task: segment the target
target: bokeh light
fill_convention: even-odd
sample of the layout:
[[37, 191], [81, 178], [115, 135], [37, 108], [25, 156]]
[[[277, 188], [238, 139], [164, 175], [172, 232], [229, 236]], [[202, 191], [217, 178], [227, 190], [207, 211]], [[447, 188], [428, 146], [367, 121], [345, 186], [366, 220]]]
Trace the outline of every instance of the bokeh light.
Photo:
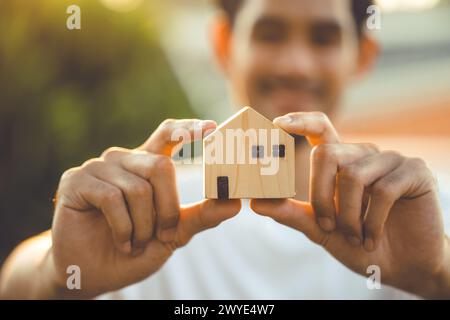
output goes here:
[[377, 2], [381, 7], [385, 11], [418, 11], [423, 10], [430, 9], [434, 7], [439, 4], [440, 0], [377, 0]]
[[128, 12], [133, 10], [137, 8], [144, 1], [142, 0], [100, 0], [106, 7], [112, 10], [120, 12]]

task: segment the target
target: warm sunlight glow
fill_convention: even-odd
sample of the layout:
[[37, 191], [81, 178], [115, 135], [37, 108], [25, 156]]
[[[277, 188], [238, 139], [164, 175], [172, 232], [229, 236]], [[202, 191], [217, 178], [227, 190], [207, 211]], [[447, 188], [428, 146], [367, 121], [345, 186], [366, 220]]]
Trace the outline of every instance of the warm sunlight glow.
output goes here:
[[101, 0], [102, 3], [108, 8], [115, 11], [123, 12], [127, 12], [137, 8], [142, 2], [142, 0]]
[[429, 9], [437, 5], [441, 0], [377, 0], [377, 2], [381, 7], [385, 11], [417, 11], [422, 10]]

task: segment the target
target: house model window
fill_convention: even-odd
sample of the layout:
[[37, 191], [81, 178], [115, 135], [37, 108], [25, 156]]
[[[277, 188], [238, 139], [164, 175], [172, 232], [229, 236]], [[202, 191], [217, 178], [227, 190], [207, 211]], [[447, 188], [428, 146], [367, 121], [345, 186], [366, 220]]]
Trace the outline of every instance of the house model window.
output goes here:
[[283, 144], [279, 145], [273, 145], [272, 152], [272, 157], [274, 157], [285, 158], [286, 154], [286, 149], [285, 145], [281, 145]]
[[259, 146], [253, 146], [252, 149], [252, 157], [255, 158], [264, 158], [264, 146]]

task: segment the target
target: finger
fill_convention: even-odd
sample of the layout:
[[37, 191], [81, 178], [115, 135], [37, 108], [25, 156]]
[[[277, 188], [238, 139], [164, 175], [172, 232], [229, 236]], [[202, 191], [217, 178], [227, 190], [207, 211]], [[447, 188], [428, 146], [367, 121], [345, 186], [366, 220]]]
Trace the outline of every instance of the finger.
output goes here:
[[168, 157], [160, 155], [156, 155], [141, 151], [135, 151], [121, 159], [121, 163], [124, 168], [148, 180], [152, 187], [153, 191], [154, 207], [156, 211], [156, 234], [159, 240], [165, 242], [172, 241], [174, 237], [179, 218], [179, 202], [178, 193], [176, 185], [176, 179], [175, 168], [172, 160]]
[[92, 175], [99, 179], [115, 186], [119, 188], [125, 196], [126, 201], [133, 224], [133, 239], [132, 243], [133, 247], [137, 252], [141, 251], [150, 240], [153, 234], [154, 223], [153, 194], [153, 189], [149, 182], [137, 175], [131, 173], [118, 166], [107, 165], [101, 160], [91, 160], [85, 164], [86, 170]]
[[397, 153], [393, 152], [382, 152], [382, 153], [369, 156], [361, 159], [341, 168], [337, 176], [337, 188], [338, 224], [349, 243], [354, 246], [360, 246], [363, 242], [363, 234], [362, 223], [364, 218], [362, 208], [364, 193], [367, 187], [396, 168], [401, 164], [403, 157]]
[[176, 237], [178, 247], [185, 245], [194, 235], [202, 231], [215, 227], [224, 221], [233, 217], [238, 214], [241, 209], [241, 200], [203, 200], [203, 201], [183, 207], [181, 208], [180, 221], [177, 230]]
[[318, 244], [323, 244], [323, 240], [326, 235], [316, 223], [313, 209], [310, 204], [292, 199], [278, 199], [274, 200], [264, 199], [259, 199], [257, 200], [250, 200], [250, 206], [253, 211], [263, 216], [269, 217], [282, 224], [297, 230], [305, 234], [309, 239]]
[[389, 212], [396, 201], [401, 198], [416, 198], [424, 195], [430, 192], [435, 186], [434, 178], [422, 160], [418, 159], [404, 159], [401, 165], [374, 183], [370, 188], [370, 193], [371, 197], [367, 211], [367, 216], [364, 223], [364, 229], [365, 237], [364, 246], [367, 251], [372, 251], [376, 249], [379, 244], [385, 224], [389, 216]]
[[314, 209], [317, 221], [324, 231], [331, 232], [336, 228], [336, 213], [335, 200], [336, 178], [339, 168], [348, 165], [357, 160], [374, 154], [378, 152], [375, 146], [368, 144], [323, 144], [315, 147], [311, 154], [311, 167], [310, 190], [310, 201]]
[[[88, 174], [78, 174], [73, 183], [76, 187], [76, 193], [80, 195], [83, 200], [93, 207], [102, 212], [111, 230], [114, 244], [118, 250], [126, 254], [131, 254], [132, 224], [123, 195], [120, 189], [106, 182], [100, 180]], [[58, 205], [64, 205], [64, 196], [62, 196], [61, 201], [58, 201]]]
[[320, 144], [333, 144], [341, 142], [339, 135], [329, 119], [324, 113], [318, 112], [298, 112], [294, 113], [291, 113], [285, 116], [274, 119], [274, 123], [289, 133], [297, 135], [305, 136], [312, 146], [316, 146]]
[[196, 140], [202, 139], [205, 133], [216, 128], [217, 124], [213, 121], [209, 120], [203, 120], [205, 121], [195, 119], [185, 120], [174, 120], [170, 119], [163, 122], [143, 145], [137, 149], [157, 154], [159, 154], [171, 157], [175, 148], [180, 145], [190, 143]]

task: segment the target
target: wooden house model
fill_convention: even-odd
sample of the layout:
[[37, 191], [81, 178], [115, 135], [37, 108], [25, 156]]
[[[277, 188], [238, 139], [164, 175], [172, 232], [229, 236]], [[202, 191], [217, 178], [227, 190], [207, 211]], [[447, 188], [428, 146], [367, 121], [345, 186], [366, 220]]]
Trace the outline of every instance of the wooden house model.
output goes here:
[[265, 199], [290, 198], [295, 196], [295, 145], [294, 138], [282, 129], [250, 107], [245, 107], [222, 124], [203, 141], [203, 157], [204, 191], [205, 198], [212, 199]]

